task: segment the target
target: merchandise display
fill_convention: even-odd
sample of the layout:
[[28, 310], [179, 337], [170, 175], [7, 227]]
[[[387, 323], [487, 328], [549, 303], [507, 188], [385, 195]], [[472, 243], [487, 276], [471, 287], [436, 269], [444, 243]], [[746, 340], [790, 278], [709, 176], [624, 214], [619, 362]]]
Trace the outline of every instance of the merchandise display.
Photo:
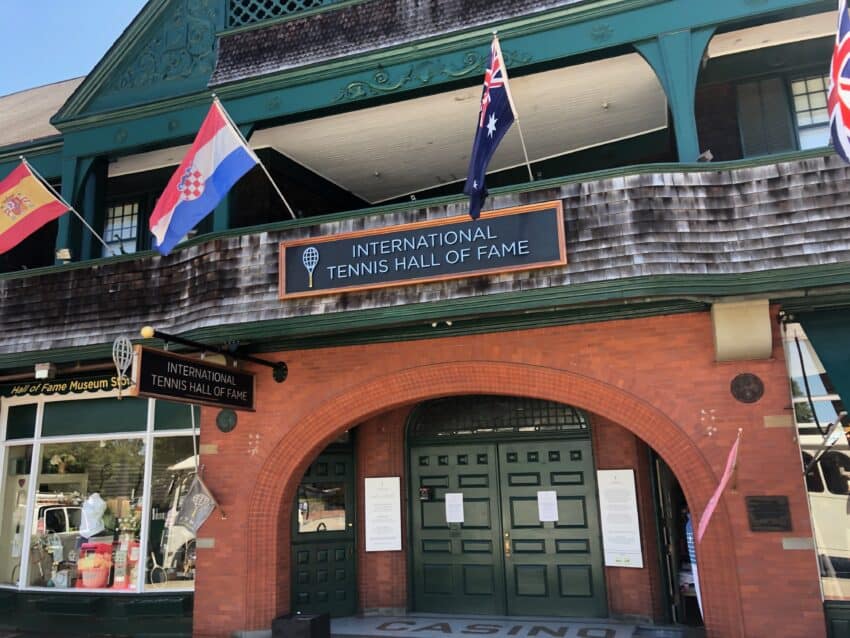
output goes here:
[[[22, 580], [26, 587], [39, 588], [129, 591], [163, 588], [174, 589], [191, 588], [194, 580], [195, 532], [175, 523], [197, 472], [191, 437], [170, 436], [152, 439], [148, 444], [140, 437], [95, 441], [90, 440], [43, 444], [37, 453], [41, 460], [35, 482], [34, 496], [30, 496], [31, 475], [27, 472], [33, 446], [10, 448], [10, 458], [18, 459], [9, 467], [15, 473], [8, 475], [0, 515], [1, 531], [12, 540], [0, 553], [0, 582], [15, 584]], [[152, 452], [154, 456], [150, 478], [145, 480], [145, 457]], [[141, 545], [142, 525], [148, 525], [148, 547], [145, 552]], [[144, 515], [145, 491], [151, 493], [149, 515]], [[25, 529], [30, 529], [30, 544], [24, 542]], [[26, 561], [21, 561], [27, 546], [29, 553]]]

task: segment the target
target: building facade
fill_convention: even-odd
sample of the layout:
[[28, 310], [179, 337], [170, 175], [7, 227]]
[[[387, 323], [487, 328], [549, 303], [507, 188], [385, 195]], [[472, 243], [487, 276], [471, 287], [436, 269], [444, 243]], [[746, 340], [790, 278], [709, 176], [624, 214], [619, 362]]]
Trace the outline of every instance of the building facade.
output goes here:
[[[824, 450], [849, 380], [843, 312], [850, 300], [849, 168], [828, 147], [826, 93], [836, 17], [832, 3], [804, 0], [693, 3], [682, 0], [478, 2], [151, 0], [88, 77], [0, 98], [0, 177], [12, 171], [22, 153], [106, 240], [103, 247], [69, 214], [51, 223], [1, 257], [0, 422], [4, 450], [0, 545], [0, 598], [10, 625], [92, 632], [219, 636], [266, 628], [282, 613], [387, 616], [393, 636], [416, 629], [416, 613], [627, 620], [643, 627], [704, 625], [708, 637], [850, 636], [850, 544], [846, 540], [847, 440]], [[245, 176], [216, 210], [167, 257], [151, 251], [146, 219], [208, 110], [214, 91], [266, 166]], [[237, 369], [255, 374], [253, 410], [230, 409], [214, 401], [213, 386], [182, 387], [176, 377], [159, 396], [136, 396], [139, 376], [122, 377], [109, 357], [117, 336], [197, 360], [201, 352], [178, 341], [138, 336], [142, 325], [222, 351], [220, 378]], [[510, 131], [491, 163], [490, 196], [480, 221], [469, 221], [462, 187], [492, 30], [498, 30], [530, 158], [527, 170], [516, 131]], [[738, 464], [691, 562], [686, 527], [701, 520], [737, 439]], [[179, 523], [198, 473], [220, 505], [197, 531]], [[286, 366], [286, 373], [242, 359], [242, 354]]]

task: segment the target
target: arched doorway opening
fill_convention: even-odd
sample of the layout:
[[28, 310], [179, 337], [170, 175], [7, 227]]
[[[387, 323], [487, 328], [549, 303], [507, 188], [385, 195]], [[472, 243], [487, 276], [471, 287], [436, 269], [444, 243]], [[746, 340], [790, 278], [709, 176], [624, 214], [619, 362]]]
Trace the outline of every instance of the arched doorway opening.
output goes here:
[[[277, 442], [264, 464], [255, 485], [248, 507], [247, 559], [252, 568], [246, 577], [245, 599], [246, 623], [249, 627], [265, 627], [273, 617], [289, 607], [291, 557], [288, 528], [298, 481], [315, 455], [344, 430], [384, 412], [437, 397], [470, 394], [526, 396], [573, 405], [626, 427], [660, 454], [679, 479], [688, 502], [704, 504], [717, 482], [713, 471], [687, 432], [658, 408], [620, 388], [580, 374], [533, 365], [486, 361], [453, 362], [415, 367], [378, 377], [340, 392], [306, 415]], [[708, 634], [733, 638], [743, 634], [743, 619], [739, 597], [723, 593], [738, 590], [731, 528], [725, 507], [719, 508], [700, 549], [712, 557], [701, 576]], [[266, 525], [269, 511], [281, 512], [281, 525], [271, 530]], [[282, 486], [280, 476], [290, 477]]]

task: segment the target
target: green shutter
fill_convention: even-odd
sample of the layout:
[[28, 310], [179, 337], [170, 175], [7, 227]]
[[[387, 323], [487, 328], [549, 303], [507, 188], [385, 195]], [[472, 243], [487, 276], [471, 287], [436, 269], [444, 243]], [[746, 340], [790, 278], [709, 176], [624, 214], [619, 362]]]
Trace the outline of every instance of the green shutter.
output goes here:
[[785, 84], [781, 78], [772, 78], [740, 84], [737, 88], [738, 108], [738, 115], [743, 154], [747, 157], [770, 154], [796, 149], [796, 138], [792, 123], [789, 101]]

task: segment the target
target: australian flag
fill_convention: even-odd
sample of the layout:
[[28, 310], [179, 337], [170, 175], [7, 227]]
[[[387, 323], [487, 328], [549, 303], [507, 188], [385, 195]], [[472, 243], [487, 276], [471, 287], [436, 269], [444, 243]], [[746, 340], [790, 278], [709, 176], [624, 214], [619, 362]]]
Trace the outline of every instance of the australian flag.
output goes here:
[[464, 193], [470, 196], [470, 216], [474, 219], [478, 218], [488, 192], [485, 183], [487, 167], [499, 143], [514, 121], [516, 116], [508, 86], [508, 77], [497, 37], [494, 35], [485, 76], [479, 117], [469, 164], [468, 174], [464, 188]]
[[846, 0], [839, 0], [838, 15], [838, 26], [830, 73], [830, 84], [828, 96], [828, 105], [830, 117], [831, 140], [836, 151], [845, 161], [850, 162], [850, 16], [848, 12]]

